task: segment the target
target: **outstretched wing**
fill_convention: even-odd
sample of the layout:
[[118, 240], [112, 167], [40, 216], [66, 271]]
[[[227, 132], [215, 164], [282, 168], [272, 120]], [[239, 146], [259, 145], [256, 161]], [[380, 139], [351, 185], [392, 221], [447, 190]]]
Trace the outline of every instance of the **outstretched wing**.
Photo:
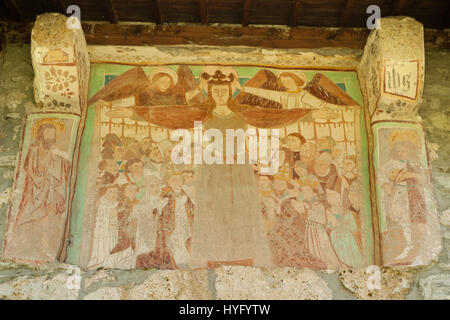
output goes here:
[[260, 128], [277, 128], [284, 127], [293, 123], [299, 120], [308, 115], [311, 109], [291, 109], [287, 110], [283, 109], [273, 109], [249, 106], [245, 106], [240, 110], [235, 113], [242, 119], [242, 120], [251, 125]]
[[344, 91], [331, 80], [321, 73], [317, 73], [304, 89], [313, 95], [320, 99], [335, 105], [350, 106], [360, 105], [353, 99]]
[[[251, 87], [260, 88], [279, 91], [283, 91], [283, 88], [278, 85], [278, 79], [276, 75], [270, 70], [262, 69], [255, 74], [252, 78], [247, 81], [245, 85]], [[281, 104], [249, 93], [241, 92], [235, 98], [236, 102], [243, 105], [258, 106], [264, 108], [279, 109], [283, 108]]]
[[[205, 121], [209, 117], [207, 108], [192, 106], [187, 106], [174, 105], [170, 106], [139, 106], [131, 107], [135, 113], [145, 120], [155, 125], [161, 126], [170, 129], [189, 129], [194, 127], [194, 121]], [[250, 125], [261, 128], [278, 128], [286, 126], [299, 120], [308, 114], [312, 110], [308, 109], [298, 109], [282, 110], [248, 106], [244, 106], [235, 112], [237, 116]]]
[[[178, 81], [174, 89], [174, 95], [181, 97], [181, 100], [185, 100], [185, 93], [194, 89], [198, 87], [198, 83], [194, 75], [189, 67], [181, 64], [178, 68], [177, 73], [178, 77]], [[198, 104], [203, 103], [206, 99], [205, 95], [200, 92], [189, 100], [189, 104]]]
[[153, 124], [170, 129], [189, 129], [194, 127], [194, 121], [204, 121], [208, 116], [207, 108], [203, 108], [181, 105], [173, 105], [171, 106], [141, 106], [131, 107], [136, 113], [145, 120]]
[[88, 101], [88, 105], [92, 104], [99, 100], [111, 101], [113, 100], [122, 99], [134, 95], [138, 96], [140, 95], [147, 94], [147, 92], [150, 88], [150, 82], [147, 77], [144, 71], [141, 67], [135, 67], [123, 73], [112, 80], [104, 87], [92, 97]]

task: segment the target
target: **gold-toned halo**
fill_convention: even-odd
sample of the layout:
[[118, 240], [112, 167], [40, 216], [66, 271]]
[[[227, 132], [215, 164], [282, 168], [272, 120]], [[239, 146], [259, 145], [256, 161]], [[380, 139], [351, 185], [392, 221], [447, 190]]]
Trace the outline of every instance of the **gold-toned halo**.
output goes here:
[[419, 136], [416, 131], [410, 130], [397, 130], [393, 132], [392, 132], [389, 139], [389, 145], [391, 149], [392, 147], [394, 142], [398, 141], [409, 142], [410, 142], [418, 146], [419, 146], [421, 145], [421, 141]]
[[178, 77], [177, 73], [173, 70], [169, 68], [165, 67], [157, 67], [150, 72], [149, 77], [149, 78], [152, 84], [153, 83], [154, 77], [158, 74], [162, 73], [166, 74], [170, 77], [172, 78], [174, 86], [175, 85], [176, 85], [178, 81]]
[[282, 73], [290, 73], [294, 74], [300, 78], [302, 81], [303, 79], [303, 85], [298, 87], [303, 88], [307, 85], [307, 77], [305, 73], [299, 70], [279, 70], [276, 75], [277, 75], [278, 79]]
[[64, 123], [61, 119], [55, 118], [44, 118], [36, 121], [33, 126], [32, 131], [33, 136], [36, 138], [40, 127], [45, 124], [48, 123], [50, 123], [54, 125], [56, 129], [60, 131], [64, 131], [65, 127]]

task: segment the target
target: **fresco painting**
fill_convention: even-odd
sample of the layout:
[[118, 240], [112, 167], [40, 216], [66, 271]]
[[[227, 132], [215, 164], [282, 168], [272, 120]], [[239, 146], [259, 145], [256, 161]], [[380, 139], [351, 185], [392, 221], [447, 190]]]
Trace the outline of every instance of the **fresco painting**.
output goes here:
[[13, 193], [12, 204], [9, 211], [7, 229], [3, 246], [3, 257], [24, 262], [35, 261], [41, 262], [54, 261], [58, 256], [64, 244], [66, 223], [68, 210], [68, 191], [73, 151], [75, 143], [75, 134], [78, 127], [79, 117], [65, 114], [36, 113], [28, 115], [24, 131], [24, 137], [15, 188]]
[[379, 219], [381, 239], [381, 248], [383, 263], [389, 265], [402, 265], [417, 264], [431, 251], [427, 248], [433, 243], [430, 227], [436, 216], [436, 209], [432, 196], [432, 187], [429, 173], [427, 157], [422, 129], [419, 125], [408, 123], [385, 122], [376, 124], [373, 131], [377, 142], [377, 150], [375, 154], [375, 164], [377, 184]]
[[[107, 267], [130, 269], [158, 268], [163, 269], [209, 268], [224, 265], [308, 267], [315, 270], [365, 266], [373, 261], [373, 250], [370, 202], [368, 196], [367, 150], [360, 91], [355, 73], [349, 72], [270, 68], [250, 66], [192, 66], [182, 65], [137, 67], [101, 64], [92, 66], [89, 109], [83, 138], [71, 225], [72, 246], [68, 248], [68, 261], [92, 268]], [[225, 136], [227, 129], [254, 129], [257, 137], [269, 131], [268, 141], [272, 141], [271, 130], [279, 129], [279, 169], [273, 174], [260, 174], [269, 161], [260, 161], [272, 154], [259, 155], [258, 162], [228, 163], [225, 154], [214, 150], [215, 163], [175, 164], [171, 155], [178, 142], [170, 140], [175, 129], [186, 129], [193, 138], [195, 134], [194, 121], [202, 123], [200, 135], [213, 128]], [[203, 139], [198, 147], [205, 152], [211, 142]], [[243, 155], [248, 159], [249, 143], [247, 138]], [[192, 142], [190, 152], [195, 153], [196, 145]]]

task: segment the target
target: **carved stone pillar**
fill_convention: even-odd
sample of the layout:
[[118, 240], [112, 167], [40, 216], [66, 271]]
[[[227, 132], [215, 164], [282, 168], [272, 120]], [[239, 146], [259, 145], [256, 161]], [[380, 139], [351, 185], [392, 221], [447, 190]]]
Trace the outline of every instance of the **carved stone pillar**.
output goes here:
[[381, 18], [381, 29], [373, 30], [369, 36], [358, 71], [365, 91], [367, 110], [367, 126], [371, 125], [373, 135], [371, 140], [373, 161], [372, 184], [377, 216], [381, 261], [385, 265], [426, 265], [437, 258], [441, 248], [435, 201], [433, 197], [426, 144], [420, 118], [416, 112], [421, 105], [424, 79], [424, 41], [422, 24], [411, 18], [401, 17]]

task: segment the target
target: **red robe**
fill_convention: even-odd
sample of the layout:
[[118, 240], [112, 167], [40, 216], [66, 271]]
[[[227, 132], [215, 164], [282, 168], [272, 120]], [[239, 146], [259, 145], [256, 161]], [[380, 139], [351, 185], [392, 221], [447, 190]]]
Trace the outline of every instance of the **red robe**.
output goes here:
[[23, 170], [25, 174], [24, 188], [21, 201], [16, 219], [11, 227], [10, 236], [5, 245], [5, 256], [28, 260], [37, 260], [50, 261], [56, 259], [63, 240], [66, 208], [67, 190], [70, 168], [70, 162], [57, 151], [48, 151], [44, 154], [40, 153], [40, 146], [38, 142], [30, 147], [24, 163]]

